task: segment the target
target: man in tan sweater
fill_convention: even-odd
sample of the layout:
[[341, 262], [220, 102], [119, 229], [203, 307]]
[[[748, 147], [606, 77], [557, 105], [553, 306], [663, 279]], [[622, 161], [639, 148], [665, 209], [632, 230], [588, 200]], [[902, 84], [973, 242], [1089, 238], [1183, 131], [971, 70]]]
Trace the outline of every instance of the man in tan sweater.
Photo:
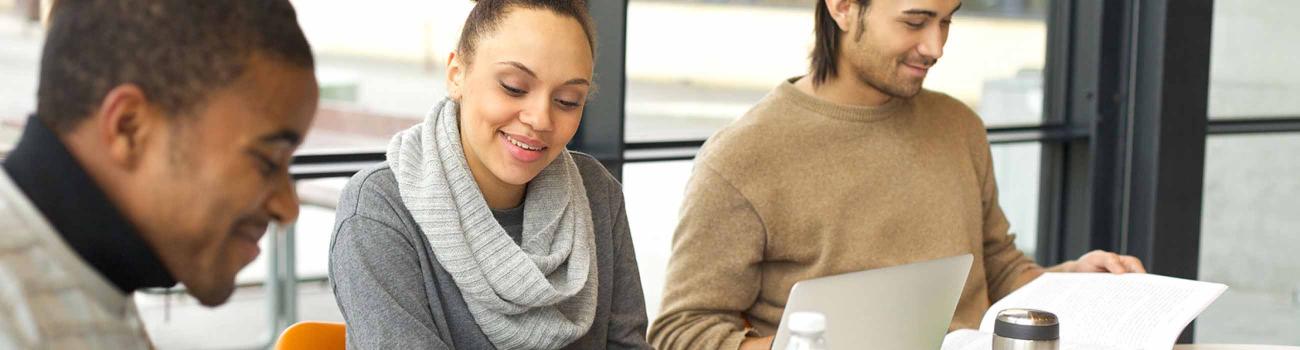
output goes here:
[[[961, 5], [955, 0], [826, 0], [818, 3], [811, 75], [784, 81], [742, 118], [713, 136], [698, 154], [674, 239], [661, 313], [649, 331], [650, 342], [661, 349], [768, 349], [794, 282], [807, 279], [968, 253], [976, 256], [950, 328], [975, 328], [990, 305], [1045, 271], [1015, 247], [1008, 222], [999, 206], [988, 141], [981, 119], [964, 104], [944, 94], [920, 89], [926, 73], [941, 55], [952, 15]], [[1135, 258], [1097, 250], [1047, 271], [1144, 272], [1142, 264]]]

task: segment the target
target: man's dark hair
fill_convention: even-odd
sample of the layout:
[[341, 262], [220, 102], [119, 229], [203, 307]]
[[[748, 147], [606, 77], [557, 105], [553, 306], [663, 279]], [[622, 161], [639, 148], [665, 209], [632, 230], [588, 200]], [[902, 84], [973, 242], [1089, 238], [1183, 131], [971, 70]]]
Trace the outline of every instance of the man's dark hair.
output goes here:
[[[839, 27], [831, 15], [826, 0], [817, 0], [815, 14], [815, 45], [810, 57], [814, 85], [820, 85], [833, 76], [837, 74], [837, 57], [842, 45]], [[859, 5], [859, 17], [863, 19], [855, 37], [860, 38], [865, 28], [865, 13], [870, 4], [870, 0], [855, 0]]]
[[37, 114], [41, 121], [58, 132], [67, 132], [93, 112], [111, 89], [122, 84], [133, 84], [139, 87], [151, 102], [173, 116], [186, 114], [205, 102], [210, 93], [230, 84], [242, 76], [255, 54], [303, 68], [313, 69], [314, 61], [310, 47], [298, 24], [294, 7], [286, 0], [58, 0], [53, 7], [41, 62]]
[[586, 37], [594, 58], [595, 54], [595, 30], [593, 22], [588, 10], [586, 1], [582, 0], [479, 0], [469, 14], [463, 26], [461, 35], [458, 42], [457, 51], [463, 62], [468, 65], [472, 59], [479, 40], [483, 37], [497, 30], [501, 22], [510, 10], [518, 8], [529, 9], [548, 10], [559, 15], [575, 19], [580, 25]]

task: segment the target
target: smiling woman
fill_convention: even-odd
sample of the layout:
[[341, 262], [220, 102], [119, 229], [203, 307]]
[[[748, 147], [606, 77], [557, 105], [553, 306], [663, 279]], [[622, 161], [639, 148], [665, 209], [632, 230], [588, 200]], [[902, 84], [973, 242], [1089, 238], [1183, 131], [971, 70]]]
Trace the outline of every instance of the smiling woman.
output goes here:
[[[594, 55], [589, 20], [579, 20], [553, 12], [526, 9], [511, 11], [495, 7], [496, 11], [516, 13], [488, 22], [488, 10], [471, 12], [467, 23], [483, 22], [485, 27], [496, 27], [496, 31], [486, 32], [477, 25], [468, 24], [457, 50], [449, 55], [447, 82], [450, 97], [461, 109], [460, 120], [461, 138], [470, 168], [490, 207], [500, 209], [518, 206], [527, 183], [566, 149], [548, 145], [566, 145], [575, 134], [582, 115], [582, 108], [590, 89]], [[493, 6], [484, 1], [480, 6]]]
[[647, 348], [644, 301], [619, 183], [593, 158], [564, 148], [577, 131], [590, 90], [594, 56], [592, 23], [583, 1], [490, 1], [479, 1], [468, 17], [456, 51], [447, 56], [447, 97], [437, 104], [421, 123], [396, 135], [389, 144], [387, 162], [356, 174], [345, 188], [339, 203], [329, 269], [337, 301], [347, 324], [349, 346], [364, 348], [501, 348], [505, 349], [610, 348]]

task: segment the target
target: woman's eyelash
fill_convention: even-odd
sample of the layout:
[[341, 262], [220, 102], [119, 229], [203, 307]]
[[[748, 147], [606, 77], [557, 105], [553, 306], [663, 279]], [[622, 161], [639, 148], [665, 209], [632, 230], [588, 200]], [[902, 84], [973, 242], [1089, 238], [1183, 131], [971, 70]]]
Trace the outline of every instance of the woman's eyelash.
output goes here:
[[504, 89], [509, 93], [513, 95], [522, 95], [526, 93], [527, 91], [520, 89], [512, 87], [504, 83], [500, 83], [501, 87]]

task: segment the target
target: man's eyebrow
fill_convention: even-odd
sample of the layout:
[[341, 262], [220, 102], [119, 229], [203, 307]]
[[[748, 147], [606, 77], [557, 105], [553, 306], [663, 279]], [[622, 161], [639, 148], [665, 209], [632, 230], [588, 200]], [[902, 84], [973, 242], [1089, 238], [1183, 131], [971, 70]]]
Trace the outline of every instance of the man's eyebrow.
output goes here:
[[910, 9], [903, 11], [903, 14], [912, 15], [923, 15], [929, 17], [937, 17], [937, 13], [935, 11], [923, 9]]
[[[903, 14], [910, 15], [922, 15], [933, 18], [934, 17], [938, 17], [938, 13], [932, 10], [924, 9], [909, 9], [903, 11]], [[950, 15], [954, 14], [962, 8], [963, 3], [959, 3], [949, 14]]]
[[291, 145], [298, 145], [302, 140], [302, 136], [298, 133], [294, 131], [286, 129], [270, 133], [259, 138], [260, 142], [268, 144], [273, 143], [278, 143], [282, 142]]

